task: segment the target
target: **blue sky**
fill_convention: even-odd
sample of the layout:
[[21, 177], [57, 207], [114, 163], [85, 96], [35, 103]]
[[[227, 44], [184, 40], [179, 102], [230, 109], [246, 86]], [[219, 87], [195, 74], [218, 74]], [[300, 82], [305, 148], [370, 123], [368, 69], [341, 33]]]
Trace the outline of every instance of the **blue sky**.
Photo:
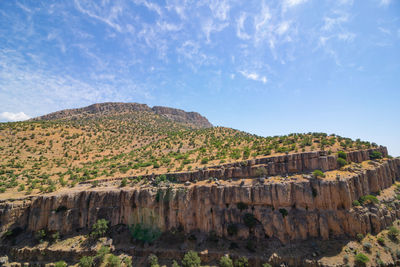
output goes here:
[[300, 132], [319, 131], [372, 141], [388, 146], [390, 155], [400, 156], [400, 0], [331, 0], [233, 1], [192, 1], [182, 0], [152, 1], [148, 0], [82, 1], [18, 1], [0, 1], [0, 117], [2, 121], [24, 119], [67, 108], [81, 107], [98, 102], [112, 101], [135, 102], [174, 107], [203, 114], [215, 125], [222, 125], [265, 136]]

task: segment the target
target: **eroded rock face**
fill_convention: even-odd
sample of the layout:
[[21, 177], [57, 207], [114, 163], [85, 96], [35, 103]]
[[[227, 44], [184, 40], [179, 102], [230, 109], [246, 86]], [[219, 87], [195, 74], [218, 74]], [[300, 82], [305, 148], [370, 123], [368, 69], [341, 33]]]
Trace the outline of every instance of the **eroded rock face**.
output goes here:
[[[62, 234], [71, 233], [80, 228], [89, 228], [97, 219], [106, 218], [112, 225], [141, 223], [158, 227], [164, 231], [181, 226], [186, 232], [197, 231], [207, 232], [214, 231], [218, 235], [234, 239], [239, 237], [228, 235], [227, 229], [230, 224], [237, 224], [241, 238], [252, 236], [256, 238], [276, 238], [284, 242], [291, 240], [303, 240], [313, 237], [327, 239], [343, 235], [354, 236], [358, 233], [377, 232], [388, 226], [391, 222], [400, 217], [400, 205], [395, 203], [396, 207], [390, 210], [383, 205], [378, 208], [374, 206], [366, 207], [352, 208], [352, 202], [360, 197], [390, 187], [400, 175], [400, 159], [390, 159], [372, 169], [361, 172], [350, 178], [331, 181], [312, 179], [308, 181], [297, 181], [248, 185], [241, 186], [237, 183], [225, 183], [220, 186], [215, 184], [195, 185], [170, 188], [135, 188], [113, 189], [103, 188], [60, 194], [39, 196], [21, 201], [0, 203], [0, 214], [1, 230], [18, 227], [33, 231], [44, 229], [51, 231], [58, 231]], [[251, 229], [245, 226], [244, 217], [246, 213], [254, 214], [255, 226]], [[236, 205], [241, 202], [248, 207], [241, 211]], [[284, 216], [284, 209], [288, 214]]]
[[[259, 177], [259, 171], [262, 167], [263, 174], [268, 176], [277, 175], [282, 175], [307, 172], [318, 169], [324, 171], [334, 170], [338, 168], [337, 158], [337, 154], [327, 155], [327, 151], [314, 151], [312, 152], [298, 153], [280, 156], [253, 159], [234, 163], [230, 163], [189, 172], [172, 173], [166, 174], [167, 177], [175, 179], [181, 182], [206, 180], [211, 177], [221, 179]], [[346, 153], [349, 161], [358, 163], [370, 159], [370, 153], [373, 151], [380, 151], [385, 158], [388, 154], [386, 147], [380, 147], [375, 149], [351, 151]], [[119, 180], [123, 178], [110, 178], [101, 180], [105, 181]], [[142, 178], [153, 178], [155, 175], [141, 175]], [[81, 182], [84, 183], [91, 183], [91, 181]]]

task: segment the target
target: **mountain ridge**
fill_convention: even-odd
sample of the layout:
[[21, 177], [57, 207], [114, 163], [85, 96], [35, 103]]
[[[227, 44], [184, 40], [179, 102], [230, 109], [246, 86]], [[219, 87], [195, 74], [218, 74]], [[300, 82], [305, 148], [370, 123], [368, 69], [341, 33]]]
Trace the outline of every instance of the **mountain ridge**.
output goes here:
[[209, 128], [214, 126], [208, 121], [207, 118], [196, 112], [189, 112], [179, 109], [161, 106], [153, 106], [151, 109], [147, 104], [118, 102], [106, 102], [102, 103], [97, 103], [87, 106], [79, 108], [61, 110], [33, 118], [32, 121], [47, 120], [65, 120], [72, 119], [72, 120], [84, 117], [106, 116], [141, 111], [157, 114], [175, 122], [187, 124], [195, 128]]

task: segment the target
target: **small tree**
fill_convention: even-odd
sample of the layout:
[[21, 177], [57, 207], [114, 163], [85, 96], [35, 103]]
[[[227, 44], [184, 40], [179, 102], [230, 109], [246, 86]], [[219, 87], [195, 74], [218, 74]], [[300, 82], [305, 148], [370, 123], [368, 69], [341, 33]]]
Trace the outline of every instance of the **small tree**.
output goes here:
[[182, 262], [183, 267], [199, 267], [201, 263], [201, 260], [197, 253], [193, 251], [190, 251], [185, 254], [183, 259]]
[[371, 160], [376, 159], [381, 159], [382, 157], [382, 153], [378, 151], [372, 151], [370, 154], [370, 158]]
[[320, 170], [314, 170], [313, 172], [313, 176], [316, 178], [321, 177], [319, 178], [324, 178], [325, 176], [325, 174]]
[[127, 179], [125, 178], [124, 177], [121, 181], [120, 187], [126, 187], [127, 183]]
[[159, 266], [158, 261], [158, 257], [156, 255], [152, 254], [150, 254], [147, 259], [148, 263], [151, 267]]
[[235, 267], [248, 267], [248, 260], [247, 258], [243, 256], [244, 257], [241, 257], [235, 261]]
[[342, 158], [338, 158], [337, 161], [337, 162], [340, 168], [341, 167], [342, 167], [348, 164], [346, 160]]
[[338, 158], [343, 158], [341, 159], [347, 160], [347, 154], [343, 151], [338, 151], [337, 154], [338, 154]]
[[92, 227], [92, 232], [91, 230], [90, 236], [93, 238], [97, 238], [101, 237], [105, 235], [108, 229], [108, 221], [104, 219], [99, 219]]
[[172, 267], [179, 267], [181, 266], [177, 263], [178, 262], [174, 260], [172, 264]]
[[98, 251], [96, 255], [96, 257], [99, 261], [101, 263], [103, 262], [106, 255], [110, 252], [110, 248], [106, 246], [101, 246], [101, 247]]
[[397, 240], [398, 236], [400, 231], [396, 228], [394, 226], [390, 226], [389, 229], [388, 233], [388, 237], [393, 240]]
[[359, 253], [355, 256], [355, 260], [356, 264], [360, 264], [358, 265], [364, 266], [369, 262], [369, 258], [364, 254], [363, 253]]
[[44, 238], [46, 237], [46, 231], [43, 229], [40, 230], [35, 233], [35, 236], [36, 240], [40, 242], [40, 243], [44, 242]]
[[119, 257], [112, 254], [107, 258], [107, 263], [108, 263], [107, 265], [111, 267], [120, 267], [120, 262], [121, 262]]
[[82, 267], [92, 267], [94, 264], [93, 257], [87, 256], [85, 256], [81, 258], [79, 262], [79, 266]]
[[228, 255], [221, 257], [219, 261], [219, 267], [233, 267], [233, 262], [230, 258], [229, 255]]

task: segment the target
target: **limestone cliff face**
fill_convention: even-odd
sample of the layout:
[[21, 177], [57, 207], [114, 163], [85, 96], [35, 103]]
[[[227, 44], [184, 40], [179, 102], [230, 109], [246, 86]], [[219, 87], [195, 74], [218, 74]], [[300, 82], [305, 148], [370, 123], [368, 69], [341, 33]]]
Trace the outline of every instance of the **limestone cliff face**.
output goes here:
[[[397, 201], [394, 208], [390, 210], [383, 205], [366, 207], [352, 208], [352, 202], [362, 196], [390, 187], [400, 175], [400, 159], [390, 159], [372, 169], [361, 172], [349, 178], [332, 181], [317, 179], [299, 182], [294, 181], [247, 185], [241, 186], [235, 183], [193, 185], [188, 187], [154, 188], [150, 187], [117, 189], [100, 188], [91, 190], [35, 197], [21, 201], [0, 203], [0, 216], [1, 230], [18, 227], [34, 231], [41, 229], [52, 231], [58, 231], [62, 234], [71, 233], [80, 228], [89, 228], [97, 219], [102, 218], [109, 220], [111, 225], [142, 223], [158, 227], [164, 231], [181, 226], [187, 232], [196, 231], [207, 232], [214, 231], [218, 235], [233, 239], [253, 237], [258, 238], [276, 238], [284, 242], [291, 240], [303, 240], [312, 237], [327, 239], [343, 235], [354, 236], [358, 233], [378, 232], [400, 216], [400, 205]], [[245, 226], [244, 217], [246, 213], [253, 214], [256, 222], [252, 230]], [[234, 236], [229, 236], [227, 230], [230, 224], [237, 225], [238, 233]], [[247, 209], [241, 211], [236, 207], [239, 202], [247, 204]], [[283, 216], [283, 209], [287, 210], [287, 215]]]

